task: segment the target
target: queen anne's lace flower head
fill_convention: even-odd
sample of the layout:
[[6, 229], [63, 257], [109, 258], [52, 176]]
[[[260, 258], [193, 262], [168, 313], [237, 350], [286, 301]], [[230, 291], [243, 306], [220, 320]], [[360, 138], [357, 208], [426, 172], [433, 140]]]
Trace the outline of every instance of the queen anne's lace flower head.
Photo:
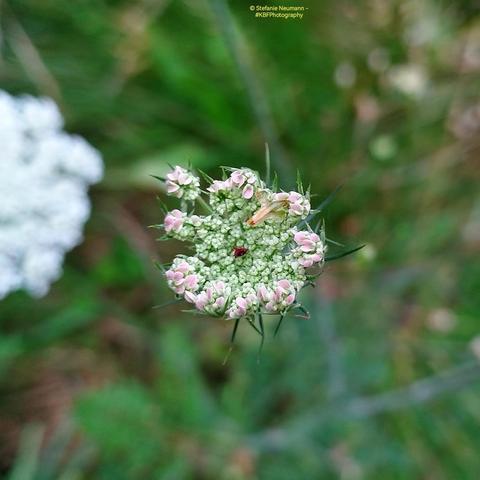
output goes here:
[[90, 206], [87, 194], [88, 186], [100, 180], [104, 171], [100, 155], [82, 138], [62, 133], [63, 120], [54, 102], [48, 99], [26, 96], [15, 98], [4, 92], [0, 91], [0, 193], [0, 299], [16, 289], [25, 289], [34, 296], [41, 296], [47, 293], [50, 284], [60, 276], [64, 254], [80, 242], [83, 226], [90, 214]]
[[[326, 248], [323, 239], [311, 229], [307, 222], [311, 211], [309, 196], [301, 191], [277, 192], [268, 187], [255, 171], [244, 168], [224, 170], [229, 174], [221, 180], [212, 180], [207, 188], [209, 212], [204, 215], [196, 215], [184, 210], [176, 209], [166, 213], [163, 226], [167, 237], [190, 242], [195, 253], [191, 256], [177, 255], [166, 274], [168, 284], [178, 297], [183, 298], [201, 312], [230, 319], [251, 318], [258, 314], [282, 314], [298, 305], [297, 294], [312, 278], [312, 273], [307, 270], [311, 267], [320, 267], [313, 274], [318, 274], [324, 262]], [[177, 186], [188, 177], [188, 183], [181, 183], [199, 189], [199, 180], [190, 172], [175, 166], [173, 173], [166, 176], [167, 188], [175, 193], [179, 191], [169, 184], [175, 177]], [[185, 191], [179, 198], [185, 199]]]

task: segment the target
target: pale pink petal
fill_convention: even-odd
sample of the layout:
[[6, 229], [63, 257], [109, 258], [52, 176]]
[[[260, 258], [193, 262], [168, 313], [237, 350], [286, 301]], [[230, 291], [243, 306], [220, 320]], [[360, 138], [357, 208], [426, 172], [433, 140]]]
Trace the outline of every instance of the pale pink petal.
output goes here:
[[185, 291], [185, 287], [182, 283], [182, 285], [179, 285], [175, 287], [174, 291], [178, 294], [183, 294]]
[[171, 194], [179, 190], [180, 188], [178, 184], [168, 181], [166, 182], [167, 192]]
[[204, 292], [201, 292], [198, 296], [197, 294], [197, 299], [195, 303], [196, 308], [202, 311], [208, 302], [206, 295]]
[[193, 293], [187, 290], [186, 292], [185, 290], [184, 296], [185, 300], [190, 303], [195, 303], [197, 300], [197, 296]]
[[270, 312], [272, 312], [276, 311], [276, 303], [272, 301], [270, 302], [269, 302], [265, 305], [265, 309]]
[[294, 214], [299, 215], [303, 213], [303, 208], [301, 205], [297, 204], [290, 204], [289, 212]]
[[190, 266], [186, 261], [182, 261], [176, 266], [176, 270], [180, 272], [185, 273], [189, 271], [190, 270]]
[[254, 193], [254, 189], [252, 185], [248, 184], [248, 185], [244, 187], [242, 194], [243, 198], [247, 199], [251, 199], [253, 197]]
[[243, 173], [239, 171], [234, 171], [231, 175], [230, 180], [231, 178], [232, 183], [239, 187], [243, 185], [245, 181], [245, 177]]
[[192, 183], [192, 176], [187, 173], [189, 172], [183, 172], [185, 173], [181, 173], [178, 178], [178, 183], [181, 185], [187, 185]]
[[218, 297], [214, 304], [215, 306], [216, 307], [220, 309], [224, 307], [225, 303], [226, 302], [224, 297]]
[[289, 191], [288, 198], [289, 202], [294, 203], [295, 203], [301, 200], [302, 199], [302, 195], [297, 192], [291, 191], [290, 193]]
[[189, 274], [185, 279], [185, 287], [191, 290], [196, 288], [198, 285], [198, 276], [195, 274]]
[[183, 281], [184, 276], [182, 272], [176, 271], [174, 272], [173, 281], [175, 282], [179, 282], [181, 280]]
[[290, 282], [286, 279], [283, 279], [279, 281], [278, 280], [277, 285], [280, 287], [285, 290], [287, 290], [291, 288], [291, 286]]
[[307, 237], [307, 232], [303, 231], [298, 231], [300, 232], [296, 232], [294, 236], [294, 240], [298, 245], [302, 245], [305, 240]]
[[295, 295], [293, 294], [291, 294], [287, 296], [285, 300], [286, 304], [289, 305], [293, 303], [295, 299]]
[[265, 302], [269, 300], [269, 292], [265, 285], [261, 285], [258, 289], [257, 294], [258, 298], [260, 301]]
[[274, 201], [281, 201], [288, 200], [289, 194], [285, 192], [279, 192], [281, 193], [276, 193], [274, 196]]
[[243, 298], [241, 297], [237, 297], [236, 300], [236, 304], [242, 309], [246, 310], [248, 307], [247, 301]]
[[178, 173], [175, 171], [171, 172], [166, 175], [167, 180], [171, 182], [176, 182], [178, 179]]

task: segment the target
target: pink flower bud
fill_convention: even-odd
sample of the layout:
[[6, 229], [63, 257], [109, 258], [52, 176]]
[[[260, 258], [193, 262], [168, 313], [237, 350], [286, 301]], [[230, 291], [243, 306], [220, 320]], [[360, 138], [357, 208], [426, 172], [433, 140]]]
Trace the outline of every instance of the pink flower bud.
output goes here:
[[205, 307], [208, 302], [207, 296], [206, 296], [205, 292], [201, 292], [198, 296], [197, 294], [197, 299], [195, 303], [195, 307], [198, 309], [203, 311]]
[[293, 303], [295, 299], [295, 295], [293, 294], [291, 294], [287, 296], [285, 300], [286, 304], [289, 305]]
[[167, 180], [166, 182], [167, 192], [169, 194], [174, 194], [180, 190], [180, 186], [178, 184], [174, 183], [171, 181]]
[[242, 192], [242, 194], [243, 198], [247, 199], [251, 199], [253, 197], [254, 193], [254, 189], [252, 185], [251, 184], [247, 184], [244, 188]]
[[183, 226], [184, 220], [186, 214], [177, 209], [176, 209], [166, 214], [164, 221], [164, 227], [166, 232], [168, 233], [173, 230], [175, 232], [179, 232]]
[[236, 187], [240, 187], [244, 184], [246, 179], [244, 174], [241, 171], [237, 170], [232, 173], [230, 177], [232, 184]]
[[268, 302], [270, 298], [270, 294], [268, 290], [265, 286], [266, 285], [261, 284], [258, 289], [257, 292], [257, 296], [260, 301], [266, 303], [264, 302]]

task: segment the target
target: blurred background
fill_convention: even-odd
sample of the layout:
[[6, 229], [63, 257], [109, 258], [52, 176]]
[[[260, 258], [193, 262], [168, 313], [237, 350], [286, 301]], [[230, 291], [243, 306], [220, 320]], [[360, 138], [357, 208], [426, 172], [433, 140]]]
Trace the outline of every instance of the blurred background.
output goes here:
[[[80, 134], [102, 152], [106, 166], [105, 179], [91, 190], [93, 210], [82, 244], [67, 255], [63, 276], [40, 301], [18, 291], [0, 302], [0, 472], [8, 480], [237, 479], [476, 479], [480, 471], [480, 255], [480, 4], [474, 0], [329, 0], [268, 3], [309, 7], [302, 19], [255, 18], [249, 7], [255, 2], [212, 0], [2, 0], [0, 4], [0, 87], [13, 94], [29, 93], [54, 97], [66, 118], [66, 130]], [[258, 364], [259, 338], [252, 329], [239, 327], [235, 349], [224, 366], [232, 323], [182, 313], [182, 305], [152, 308], [173, 298], [152, 262], [171, 260], [181, 247], [176, 242], [156, 242], [157, 232], [146, 227], [162, 221], [157, 195], [172, 208], [176, 205], [149, 174], [164, 175], [170, 164], [193, 165], [216, 177], [219, 164], [263, 169], [264, 141], [269, 142], [274, 165], [284, 189], [293, 184], [297, 167], [321, 201], [341, 182], [346, 185], [325, 213], [327, 236], [349, 246], [367, 243], [361, 252], [328, 265], [316, 288], [304, 292], [303, 301], [311, 310], [312, 319], [286, 318], [278, 337], [272, 338], [273, 323]]]

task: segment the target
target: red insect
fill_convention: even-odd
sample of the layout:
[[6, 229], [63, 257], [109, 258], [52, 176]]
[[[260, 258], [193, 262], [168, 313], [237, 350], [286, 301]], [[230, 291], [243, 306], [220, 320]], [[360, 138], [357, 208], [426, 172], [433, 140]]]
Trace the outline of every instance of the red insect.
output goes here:
[[248, 249], [244, 247], [239, 247], [237, 246], [233, 248], [233, 253], [234, 257], [240, 257], [244, 255], [248, 252]]

